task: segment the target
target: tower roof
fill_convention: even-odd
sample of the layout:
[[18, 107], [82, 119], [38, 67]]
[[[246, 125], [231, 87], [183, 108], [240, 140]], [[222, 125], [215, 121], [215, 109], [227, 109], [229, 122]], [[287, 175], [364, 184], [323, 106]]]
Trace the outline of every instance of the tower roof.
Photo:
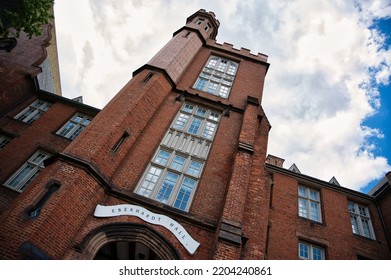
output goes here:
[[209, 19], [211, 24], [213, 25], [213, 33], [211, 34], [210, 38], [215, 39], [217, 35], [220, 24], [219, 20], [217, 20], [216, 15], [211, 11], [207, 12], [205, 9], [201, 9], [199, 10], [187, 18], [186, 23], [187, 24], [192, 21], [195, 17], [204, 17]]

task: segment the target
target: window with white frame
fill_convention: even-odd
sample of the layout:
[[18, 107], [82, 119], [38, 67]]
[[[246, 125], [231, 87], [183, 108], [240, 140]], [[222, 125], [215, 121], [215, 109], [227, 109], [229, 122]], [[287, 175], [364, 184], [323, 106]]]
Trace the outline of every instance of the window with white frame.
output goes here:
[[211, 144], [215, 134], [220, 117], [220, 113], [194, 104], [185, 103], [177, 115], [168, 131], [167, 131], [146, 171], [139, 183], [135, 191], [137, 193], [184, 211], [188, 211], [208, 155]]
[[372, 239], [375, 239], [375, 237], [368, 208], [368, 207], [359, 204], [351, 201], [348, 201], [348, 206], [352, 228], [353, 233], [359, 235]]
[[10, 142], [11, 138], [2, 134], [0, 134], [0, 151], [3, 148]]
[[15, 119], [19, 120], [28, 124], [32, 123], [36, 120], [53, 105], [49, 102], [41, 100], [36, 100], [30, 105], [17, 115], [16, 114]]
[[72, 140], [81, 133], [86, 126], [91, 122], [92, 118], [89, 116], [78, 113], [77, 113], [56, 133], [59, 135], [68, 138]]
[[324, 248], [307, 242], [301, 241], [299, 241], [299, 259], [306, 260], [324, 260], [325, 258], [325, 252]]
[[194, 88], [198, 90], [204, 91], [211, 94], [225, 98], [229, 96], [236, 73], [238, 67], [238, 63], [231, 61], [227, 59], [215, 56], [211, 56], [203, 69], [196, 82]]
[[48, 153], [40, 150], [38, 150], [33, 156], [28, 159], [26, 163], [25, 163], [7, 180], [5, 184], [6, 186], [19, 192], [22, 192], [28, 185], [40, 172], [44, 167], [44, 160], [52, 155]]
[[322, 222], [320, 202], [320, 195], [319, 191], [309, 188], [301, 186], [299, 186], [298, 191], [298, 213], [300, 217], [303, 217], [320, 223]]

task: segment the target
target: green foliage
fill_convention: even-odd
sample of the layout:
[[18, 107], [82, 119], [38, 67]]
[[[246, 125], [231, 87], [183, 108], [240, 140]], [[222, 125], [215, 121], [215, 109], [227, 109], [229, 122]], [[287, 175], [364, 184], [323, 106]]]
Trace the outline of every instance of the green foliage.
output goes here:
[[41, 28], [43, 24], [47, 24], [53, 17], [51, 12], [51, 8], [54, 3], [54, 0], [10, 0], [14, 3], [5, 6], [0, 12], [1, 19], [0, 32], [0, 37], [8, 37], [10, 33], [17, 37], [19, 37], [21, 31], [24, 31], [30, 39], [34, 36], [38, 36], [42, 34], [42, 30]]

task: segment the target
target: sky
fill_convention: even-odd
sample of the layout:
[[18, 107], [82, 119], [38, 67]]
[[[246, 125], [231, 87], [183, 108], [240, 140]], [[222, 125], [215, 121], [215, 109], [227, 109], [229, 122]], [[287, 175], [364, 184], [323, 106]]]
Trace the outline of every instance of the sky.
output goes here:
[[272, 127], [269, 134], [268, 153], [285, 159], [284, 167], [289, 168], [294, 162], [301, 173], [326, 181], [335, 176], [341, 186], [366, 193], [391, 169], [391, 47], [391, 0], [352, 1], [338, 0], [281, 0], [277, 1], [257, 0], [87, 0], [55, 0], [56, 32], [63, 97], [73, 98], [82, 95], [84, 103], [101, 109], [132, 77], [132, 73], [145, 64], [172, 38], [174, 32], [186, 24], [186, 18], [200, 9], [214, 12], [221, 25], [216, 39], [218, 43], [229, 42], [236, 48], [245, 47], [255, 54], [259, 52], [268, 55], [270, 66], [266, 77], [262, 105]]

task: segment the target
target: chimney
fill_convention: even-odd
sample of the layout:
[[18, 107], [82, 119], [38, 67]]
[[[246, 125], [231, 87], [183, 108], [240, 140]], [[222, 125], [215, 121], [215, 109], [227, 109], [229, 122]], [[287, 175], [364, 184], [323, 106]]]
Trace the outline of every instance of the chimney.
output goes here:
[[281, 158], [269, 154], [266, 159], [266, 163], [277, 166], [282, 168], [283, 166], [283, 164], [285, 160]]

